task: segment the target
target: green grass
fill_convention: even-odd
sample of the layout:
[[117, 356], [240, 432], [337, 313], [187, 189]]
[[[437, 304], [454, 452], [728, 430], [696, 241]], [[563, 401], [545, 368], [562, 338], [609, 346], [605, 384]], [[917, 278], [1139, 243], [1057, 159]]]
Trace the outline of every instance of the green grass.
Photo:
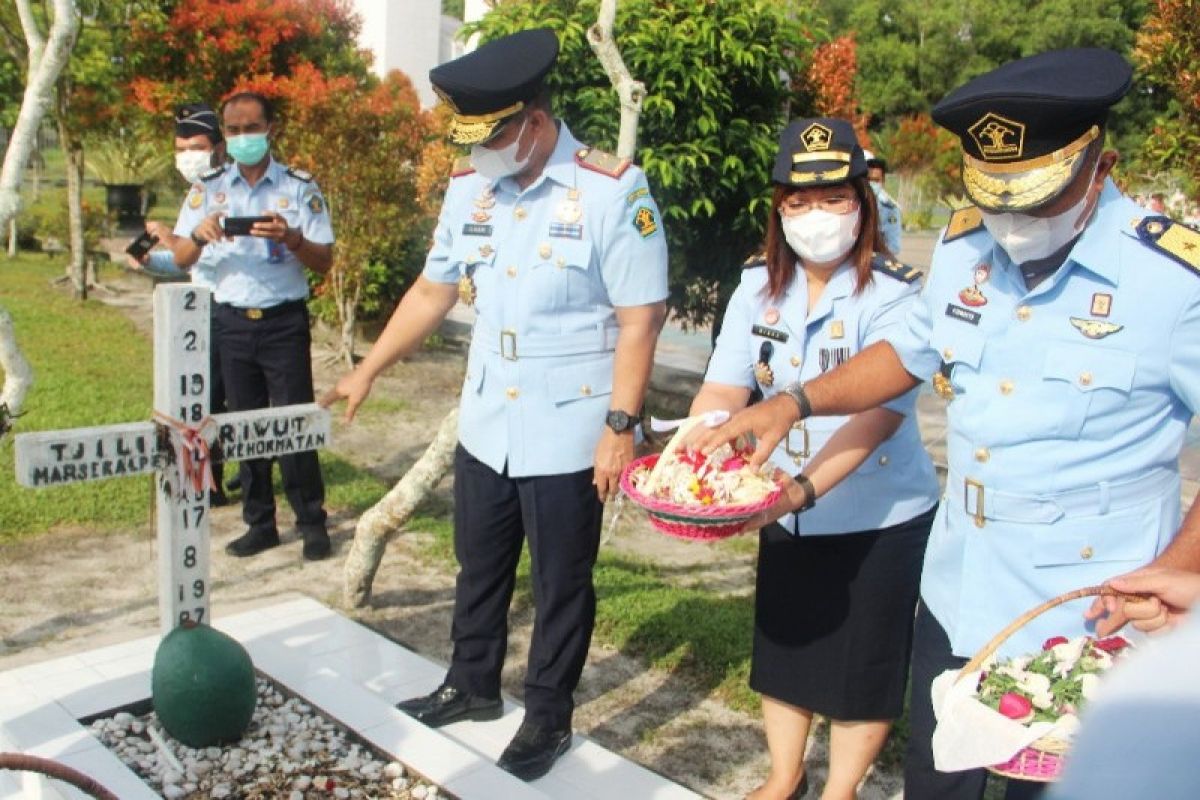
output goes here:
[[[151, 342], [120, 312], [94, 300], [79, 302], [47, 284], [62, 271], [58, 262], [37, 255], [23, 255], [13, 260], [0, 260], [0, 302], [12, 314], [18, 342], [35, 371], [34, 384], [25, 401], [25, 414], [16, 421], [16, 433], [109, 424], [149, 419], [153, 390]], [[40, 490], [23, 488], [15, 483], [12, 440], [10, 435], [0, 442], [0, 541], [26, 537], [57, 526], [80, 526], [103, 531], [151, 524], [153, 490], [150, 476], [108, 480]], [[388, 488], [382, 482], [330, 453], [321, 454], [329, 507], [359, 511], [371, 506]]]

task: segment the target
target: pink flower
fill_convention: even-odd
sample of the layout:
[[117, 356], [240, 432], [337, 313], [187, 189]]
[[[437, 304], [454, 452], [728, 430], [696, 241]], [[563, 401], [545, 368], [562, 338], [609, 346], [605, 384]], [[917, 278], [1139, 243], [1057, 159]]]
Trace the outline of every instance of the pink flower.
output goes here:
[[1067, 643], [1069, 640], [1064, 636], [1055, 636], [1046, 640], [1043, 645], [1043, 650], [1047, 651], [1058, 645]]
[[1110, 654], [1116, 653], [1121, 651], [1129, 646], [1129, 642], [1120, 636], [1114, 636], [1094, 641], [1093, 646], [1097, 649]]
[[721, 471], [726, 472], [735, 471], [745, 466], [747, 462], [741, 456], [734, 456], [724, 462], [721, 466]]
[[1028, 722], [1033, 716], [1033, 706], [1030, 700], [1015, 692], [1006, 692], [1000, 700], [998, 709], [1000, 713], [1009, 718], [1022, 723]]

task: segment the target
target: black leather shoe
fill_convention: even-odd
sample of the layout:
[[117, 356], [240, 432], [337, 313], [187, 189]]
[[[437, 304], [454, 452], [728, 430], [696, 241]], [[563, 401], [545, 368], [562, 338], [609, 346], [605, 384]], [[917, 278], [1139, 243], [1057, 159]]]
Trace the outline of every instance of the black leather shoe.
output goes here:
[[278, 532], [274, 530], [256, 530], [252, 529], [242, 536], [228, 543], [225, 548], [227, 554], [237, 557], [246, 557], [255, 555], [280, 544]]
[[225, 485], [226, 490], [229, 492], [238, 492], [241, 488], [241, 479], [240, 474], [235, 474]]
[[463, 720], [488, 721], [500, 718], [503, 713], [503, 704], [500, 698], [485, 698], [465, 692], [447, 684], [443, 684], [431, 694], [403, 701], [395, 706], [401, 711], [432, 728]]
[[502, 754], [498, 762], [498, 766], [524, 781], [533, 781], [547, 774], [556, 760], [571, 747], [572, 732], [569, 728], [563, 729], [552, 729], [540, 726], [535, 723], [523, 722], [519, 730]]
[[322, 526], [318, 528], [300, 529], [303, 540], [303, 557], [307, 560], [320, 560], [328, 557], [331, 552], [331, 543], [326, 529]]
[[224, 492], [219, 489], [209, 491], [209, 499], [210, 507], [221, 507], [229, 505], [230, 501]]

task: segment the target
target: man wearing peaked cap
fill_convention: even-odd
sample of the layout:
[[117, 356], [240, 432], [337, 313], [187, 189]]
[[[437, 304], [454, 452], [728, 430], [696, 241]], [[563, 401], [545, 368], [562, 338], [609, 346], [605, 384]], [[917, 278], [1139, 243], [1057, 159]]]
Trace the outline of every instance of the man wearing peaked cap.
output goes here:
[[524, 685], [525, 720], [500, 759], [499, 766], [528, 781], [542, 776], [570, 746], [573, 697], [588, 649], [596, 611], [592, 572], [598, 548], [603, 501], [616, 496], [620, 471], [632, 458], [636, 428], [667, 296], [666, 246], [661, 217], [640, 168], [580, 143], [553, 113], [544, 80], [559, 53], [555, 33], [540, 28], [502, 37], [430, 72], [433, 88], [454, 111], [449, 137], [472, 148], [454, 169], [422, 276], [404, 297], [381, 337], [357, 369], [340, 381], [324, 401], [345, 398], [351, 417], [380, 372], [421, 345], [458, 300], [474, 309], [475, 321], [461, 401], [455, 469], [455, 542], [459, 566], [453, 627], [454, 652], [444, 681], [433, 693], [400, 703], [400, 709], [433, 727], [463, 719], [490, 720], [501, 715], [500, 678], [506, 649], [508, 608], [523, 540], [531, 547], [536, 613]]
[[869, 151], [864, 150], [868, 172], [868, 179], [876, 198], [880, 214], [880, 229], [892, 256], [898, 258], [900, 254], [902, 229], [902, 215], [899, 205], [886, 190], [884, 184], [887, 168], [886, 161]]
[[[927, 547], [913, 644], [911, 726], [905, 776], [905, 798], [979, 798], [985, 773], [936, 736], [930, 686], [940, 672], [958, 669], [994, 635], [1027, 610], [1068, 591], [1091, 586], [1149, 563], [1200, 571], [1200, 510], [1195, 502], [1181, 521], [1179, 458], [1189, 420], [1200, 408], [1200, 234], [1163, 216], [1153, 216], [1120, 193], [1108, 176], [1119, 156], [1103, 146], [1108, 110], [1130, 89], [1131, 67], [1107, 49], [1050, 51], [1007, 64], [956, 89], [935, 107], [933, 117], [962, 141], [964, 187], [975, 205], [954, 213], [934, 253], [928, 282], [900, 331], [804, 386], [797, 398], [774, 398], [742, 413], [701, 444], [753, 431], [764, 456], [798, 418], [863, 411], [912, 388], [944, 366], [948, 419], [946, 492]], [[1001, 657], [1036, 653], [1050, 636], [1107, 635], [1125, 623], [1127, 601], [1110, 599], [1085, 607], [1063, 604], [1027, 623], [999, 648]], [[1008, 797], [1029, 796], [1032, 783], [1009, 781]]]

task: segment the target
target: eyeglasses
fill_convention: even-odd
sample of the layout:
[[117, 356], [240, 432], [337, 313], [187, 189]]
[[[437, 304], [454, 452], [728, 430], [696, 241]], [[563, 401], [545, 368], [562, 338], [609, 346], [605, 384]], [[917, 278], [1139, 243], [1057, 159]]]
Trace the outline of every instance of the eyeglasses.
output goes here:
[[794, 197], [788, 198], [781, 203], [780, 208], [783, 215], [791, 217], [806, 214], [816, 208], [829, 213], [840, 215], [848, 214], [858, 206], [858, 199], [853, 196], [838, 196], [836, 197], [827, 197], [812, 201]]

